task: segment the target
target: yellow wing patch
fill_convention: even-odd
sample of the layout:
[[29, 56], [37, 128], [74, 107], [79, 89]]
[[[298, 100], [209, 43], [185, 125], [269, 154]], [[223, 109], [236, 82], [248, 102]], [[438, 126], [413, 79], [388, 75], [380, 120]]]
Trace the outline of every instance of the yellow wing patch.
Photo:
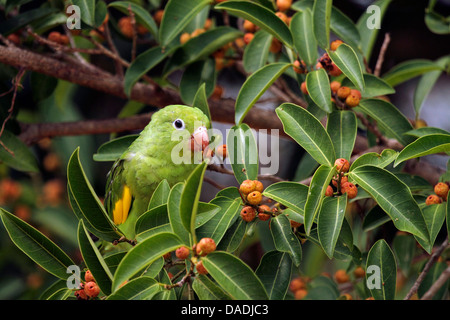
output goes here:
[[117, 201], [116, 202], [113, 211], [113, 219], [115, 224], [117, 225], [121, 224], [125, 222], [128, 216], [129, 212], [131, 206], [132, 198], [131, 192], [129, 187], [125, 185], [123, 189], [122, 197]]

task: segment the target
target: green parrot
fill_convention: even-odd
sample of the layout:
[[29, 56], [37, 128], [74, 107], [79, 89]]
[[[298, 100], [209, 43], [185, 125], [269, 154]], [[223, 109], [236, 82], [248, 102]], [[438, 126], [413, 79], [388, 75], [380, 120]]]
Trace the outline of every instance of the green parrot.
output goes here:
[[[134, 229], [135, 223], [139, 216], [147, 210], [149, 201], [155, 189], [162, 180], [166, 179], [170, 186], [185, 180], [197, 165], [193, 158], [194, 152], [204, 151], [209, 141], [207, 130], [210, 126], [210, 122], [207, 116], [198, 108], [181, 105], [169, 105], [154, 113], [150, 122], [143, 130], [138, 137], [120, 157], [116, 160], [108, 174], [106, 186], [105, 203], [106, 210], [114, 222], [127, 239], [132, 240], [135, 235]], [[190, 158], [184, 163], [180, 163], [180, 158], [183, 154], [183, 150], [190, 151], [186, 153]]]

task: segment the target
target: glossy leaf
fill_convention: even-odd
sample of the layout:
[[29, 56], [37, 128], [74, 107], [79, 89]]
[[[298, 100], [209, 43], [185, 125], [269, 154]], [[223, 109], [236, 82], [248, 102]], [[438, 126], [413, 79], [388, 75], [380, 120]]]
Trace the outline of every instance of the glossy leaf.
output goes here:
[[306, 85], [309, 96], [319, 108], [323, 109], [326, 113], [331, 113], [333, 108], [331, 100], [331, 95], [330, 82], [327, 74], [325, 69], [320, 69], [313, 71], [307, 73], [306, 80]]
[[263, 285], [259, 279], [248, 265], [238, 258], [228, 253], [220, 251], [215, 251], [202, 258], [203, 264], [206, 269], [214, 280], [234, 299], [243, 300], [267, 300], [268, 298], [267, 294]]
[[337, 8], [333, 5], [331, 13], [330, 27], [333, 33], [337, 35], [340, 39], [354, 48], [357, 49], [360, 41], [360, 35], [358, 30], [354, 22], [350, 18]]
[[192, 287], [195, 292], [200, 300], [231, 300], [230, 296], [226, 293], [215, 283], [205, 275], [199, 275], [193, 280]]
[[166, 46], [181, 33], [186, 26], [200, 11], [212, 2], [211, 0], [170, 0], [166, 5], [164, 9], [164, 14], [161, 23], [159, 33], [159, 39], [162, 47]]
[[334, 111], [328, 116], [327, 125], [326, 129], [333, 143], [336, 155], [336, 158], [350, 159], [354, 146], [356, 140], [357, 130], [357, 122], [356, 117], [354, 113], [350, 111]]
[[323, 49], [328, 49], [330, 42], [330, 25], [332, 6], [332, 0], [317, 0], [314, 2], [313, 13], [313, 30], [319, 46]]
[[450, 34], [450, 20], [447, 16], [447, 18], [439, 14], [434, 11], [431, 10], [425, 13], [425, 23], [429, 30], [437, 34]]
[[128, 148], [136, 139], [140, 135], [129, 135], [118, 138], [107, 142], [101, 145], [93, 156], [93, 161], [114, 161], [118, 159]]
[[193, 237], [195, 243], [195, 224], [198, 207], [198, 204], [201, 192], [202, 187], [203, 179], [207, 165], [204, 161], [203, 163], [197, 166], [187, 179], [185, 185], [181, 194], [180, 203], [180, 215], [181, 221], [186, 230], [190, 232]]
[[[39, 172], [39, 170], [36, 159], [31, 151], [19, 138], [9, 131], [5, 129], [1, 136], [1, 142], [4, 144], [0, 146], [0, 161], [10, 167], [19, 171], [30, 172]], [[7, 151], [4, 146], [9, 149]]]
[[144, 27], [156, 38], [158, 38], [158, 28], [151, 14], [144, 8], [138, 4], [128, 1], [116, 1], [109, 4], [108, 7], [113, 7], [119, 10], [125, 14], [125, 15], [129, 16], [129, 8], [133, 12], [135, 16], [136, 22]]
[[241, 219], [236, 219], [236, 221], [228, 228], [217, 247], [220, 250], [226, 251], [232, 253], [236, 251], [239, 247], [243, 241], [247, 231], [252, 224], [248, 224], [248, 223]]
[[224, 10], [231, 14], [253, 22], [253, 23], [274, 36], [290, 48], [293, 44], [292, 36], [287, 25], [270, 10], [256, 3], [245, 1], [226, 1], [215, 6], [216, 9]]
[[321, 165], [316, 171], [313, 176], [310, 184], [309, 189], [308, 196], [305, 205], [305, 215], [304, 213], [305, 225], [304, 223], [306, 234], [309, 235], [314, 221], [319, 211], [323, 201], [326, 189], [336, 172], [335, 166], [332, 167]]
[[320, 164], [331, 166], [333, 165], [336, 158], [334, 148], [331, 139], [319, 120], [306, 110], [296, 105], [289, 103], [284, 103], [275, 110], [282, 123], [285, 132], [290, 136], [301, 146]]
[[292, 261], [289, 255], [285, 252], [269, 251], [262, 257], [259, 265], [255, 272], [256, 274], [263, 284], [265, 288], [270, 300], [284, 300], [285, 297], [288, 290], [292, 272]]
[[375, 152], [371, 152], [364, 154], [359, 157], [352, 163], [350, 167], [350, 171], [351, 171], [358, 167], [365, 165], [372, 165], [377, 167], [384, 168], [395, 160], [398, 156], [398, 152], [394, 150], [390, 149], [384, 149], [381, 154]]
[[245, 47], [243, 57], [243, 66], [246, 72], [250, 74], [256, 71], [261, 68], [266, 64], [269, 53], [269, 49], [271, 45], [273, 37], [271, 34], [263, 30], [258, 30], [260, 31], [255, 32], [254, 37], [250, 43]]
[[235, 112], [235, 123], [238, 125], [242, 123], [246, 115], [254, 104], [255, 104], [264, 93], [281, 75], [290, 65], [286, 63], [273, 63], [263, 67], [249, 76], [242, 86], [236, 99]]
[[101, 202], [87, 178], [81, 165], [79, 155], [79, 147], [73, 153], [68, 163], [67, 169], [68, 185], [69, 198], [72, 208], [79, 219], [83, 218], [89, 231], [101, 238], [108, 241], [113, 241], [119, 239], [122, 235], [114, 224], [113, 224]]
[[423, 59], [415, 59], [413, 60], [409, 60], [396, 65], [390, 70], [382, 76], [383, 80], [393, 87], [394, 87], [406, 81], [416, 77], [420, 75], [430, 71], [441, 70], [441, 67], [436, 63], [432, 61]]
[[313, 21], [311, 10], [306, 10], [304, 11], [295, 13], [292, 17], [290, 24], [290, 29], [293, 36], [294, 44], [295, 48], [299, 54], [300, 58], [307, 64], [305, 65], [311, 66], [315, 64], [318, 56], [317, 43], [316, 39], [314, 35], [311, 31], [312, 19]]
[[307, 197], [309, 188], [305, 185], [295, 182], [287, 181], [283, 181], [272, 184], [263, 190], [263, 195], [276, 201], [298, 213], [304, 215], [304, 206], [306, 202]]
[[365, 90], [365, 83], [362, 70], [357, 56], [354, 50], [347, 44], [344, 43], [338, 47], [336, 51], [328, 51], [329, 56], [336, 65], [349, 80], [362, 92]]
[[189, 231], [184, 227], [182, 221], [181, 222], [180, 207], [181, 196], [184, 186], [184, 184], [180, 182], [172, 187], [171, 191], [170, 191], [167, 204], [168, 214], [169, 219], [171, 228], [174, 234], [175, 234], [182, 239], [184, 245], [191, 246], [191, 240]]
[[[364, 73], [363, 75], [365, 86], [364, 91], [360, 92], [363, 98], [369, 98], [374, 97], [391, 94], [395, 93], [395, 89], [382, 79], [371, 74]], [[358, 89], [348, 78], [344, 78], [341, 83], [342, 86], [347, 86], [354, 89]]]
[[416, 237], [416, 239], [423, 248], [430, 254], [431, 254], [433, 246], [437, 237], [437, 236], [443, 225], [446, 217], [446, 206], [445, 202], [440, 204], [430, 205], [425, 206], [422, 210], [424, 218], [430, 234], [430, 241], [425, 241], [421, 239]]
[[160, 290], [160, 284], [154, 279], [147, 276], [144, 276], [131, 280], [112, 294], [108, 296], [106, 300], [148, 300]]
[[290, 255], [293, 262], [297, 268], [300, 264], [302, 259], [302, 250], [301, 245], [299, 240], [292, 230], [289, 219], [284, 215], [279, 215], [270, 219], [270, 229], [275, 246], [278, 251], [287, 253]]
[[57, 245], [35, 228], [17, 217], [1, 208], [0, 209], [0, 217], [7, 232], [13, 243], [23, 252], [46, 271], [61, 279], [67, 279], [71, 275], [66, 272], [68, 267], [75, 264]]
[[153, 207], [140, 215], [135, 224], [135, 233], [138, 234], [150, 229], [163, 225], [168, 224], [169, 222], [167, 210], [167, 204], [161, 204], [161, 205]]
[[354, 180], [357, 184], [369, 193], [383, 210], [391, 217], [396, 228], [402, 231], [409, 232], [421, 238], [428, 240], [429, 234], [421, 211], [418, 205], [414, 199], [408, 187], [390, 172], [386, 170], [370, 165], [365, 165], [352, 170], [349, 174], [350, 179]]
[[450, 135], [450, 132], [441, 128], [433, 127], [422, 127], [406, 132], [405, 134], [415, 137], [419, 138], [420, 137], [431, 134], [445, 134]]
[[257, 143], [251, 128], [246, 124], [244, 123], [237, 126], [234, 126], [229, 130], [227, 138], [227, 149], [229, 158], [233, 172], [238, 183], [242, 183], [245, 179], [253, 180], [257, 179], [259, 165]]
[[44, 8], [39, 8], [30, 10], [19, 14], [11, 18], [6, 20], [2, 20], [0, 24], [0, 34], [6, 36], [19, 30], [29, 24], [35, 21], [39, 21], [41, 19], [48, 17], [53, 14], [56, 14], [56, 10], [52, 8], [48, 8], [42, 7]]
[[182, 76], [180, 83], [180, 94], [182, 99], [185, 104], [191, 105], [193, 102], [196, 94], [202, 84], [205, 84], [205, 90], [206, 96], [210, 96], [213, 93], [216, 81], [215, 59], [208, 59], [204, 61], [198, 61], [193, 63], [186, 68]]
[[380, 206], [376, 205], [371, 209], [369, 211], [364, 218], [363, 223], [363, 230], [365, 231], [369, 231], [374, 229], [392, 220]]
[[394, 255], [391, 249], [385, 240], [381, 239], [376, 242], [369, 251], [366, 264], [366, 280], [371, 283], [371, 273], [367, 273], [368, 266], [375, 266], [379, 268], [380, 272], [380, 276], [379, 283], [373, 289], [369, 288], [370, 291], [375, 300], [394, 300], [396, 287], [397, 268]]
[[420, 176], [416, 175], [411, 175], [407, 173], [401, 172], [395, 173], [395, 175], [398, 178], [408, 186], [411, 191], [411, 192], [418, 191], [432, 191], [433, 187], [426, 179]]
[[181, 239], [171, 233], [159, 233], [140, 242], [130, 250], [121, 261], [114, 276], [112, 287], [112, 291], [115, 292], [123, 282], [129, 279], [135, 275], [141, 270], [168, 252], [175, 250], [182, 245]]
[[318, 237], [322, 247], [329, 258], [332, 259], [334, 254], [334, 250], [341, 230], [345, 214], [347, 202], [347, 194], [337, 197], [326, 197], [323, 201], [317, 220]]
[[80, 8], [80, 17], [82, 21], [91, 26], [95, 26], [95, 9], [96, 7], [95, 0], [72, 0], [72, 3]]
[[193, 100], [192, 105], [193, 107], [197, 107], [207, 116], [211, 123], [212, 118], [211, 117], [209, 106], [207, 98], [206, 89], [206, 84], [204, 83], [202, 84], [201, 84], [196, 93]]
[[385, 132], [388, 137], [395, 138], [401, 143], [405, 145], [412, 141], [411, 137], [406, 136], [403, 134], [413, 129], [413, 127], [405, 116], [393, 105], [385, 100], [377, 99], [363, 99], [360, 103], [358, 107], [359, 108], [372, 118], [377, 121], [377, 125]]
[[401, 163], [407, 160], [427, 155], [432, 154], [443, 152], [450, 152], [450, 134], [431, 134], [419, 138], [410, 144], [405, 147], [399, 154], [394, 164], [396, 166]]
[[109, 295], [111, 292], [111, 287], [113, 276], [96, 245], [92, 239], [88, 231], [84, 225], [83, 220], [80, 220], [78, 226], [78, 232], [77, 230], [79, 247], [85, 264], [87, 268], [91, 271], [94, 277], [96, 282], [104, 294]]
[[162, 205], [167, 203], [170, 191], [170, 186], [166, 179], [163, 179], [158, 185], [151, 197], [148, 207], [150, 209], [154, 207]]

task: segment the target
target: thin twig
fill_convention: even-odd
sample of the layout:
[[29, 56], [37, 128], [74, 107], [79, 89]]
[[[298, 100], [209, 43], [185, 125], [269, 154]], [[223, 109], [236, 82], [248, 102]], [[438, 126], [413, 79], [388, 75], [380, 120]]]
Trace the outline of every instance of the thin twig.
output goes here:
[[384, 39], [383, 43], [381, 47], [380, 51], [376, 64], [374, 72], [374, 75], [378, 77], [379, 75], [380, 77], [381, 70], [384, 60], [387, 49], [391, 39], [389, 33], [386, 33]]
[[137, 41], [137, 36], [138, 34], [137, 29], [137, 25], [134, 12], [132, 11], [131, 6], [130, 4], [128, 7], [128, 9], [131, 21], [132, 29], [132, 44], [131, 61], [134, 61], [136, 57]]
[[443, 271], [439, 277], [433, 284], [429, 289], [421, 298], [421, 300], [431, 300], [433, 297], [437, 292], [447, 281], [450, 277], [450, 265], [449, 267]]
[[431, 268], [435, 262], [439, 257], [442, 253], [448, 246], [449, 244], [448, 239], [447, 237], [444, 241], [432, 255], [417, 279], [405, 297], [404, 300], [409, 300], [417, 291], [420, 285], [421, 284]]
[[116, 57], [120, 58], [120, 61], [119, 59], [115, 59], [116, 74], [121, 79], [123, 79], [124, 75], [120, 55], [113, 41], [110, 30], [108, 24], [105, 24], [104, 30], [104, 34], [109, 47]]

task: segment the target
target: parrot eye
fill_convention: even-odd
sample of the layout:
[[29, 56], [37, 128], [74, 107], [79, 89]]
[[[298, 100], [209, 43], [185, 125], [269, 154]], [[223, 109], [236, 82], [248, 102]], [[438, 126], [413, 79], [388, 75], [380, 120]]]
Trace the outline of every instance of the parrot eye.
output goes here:
[[180, 119], [176, 119], [173, 123], [174, 128], [178, 130], [182, 130], [185, 128], [185, 124], [184, 121]]

